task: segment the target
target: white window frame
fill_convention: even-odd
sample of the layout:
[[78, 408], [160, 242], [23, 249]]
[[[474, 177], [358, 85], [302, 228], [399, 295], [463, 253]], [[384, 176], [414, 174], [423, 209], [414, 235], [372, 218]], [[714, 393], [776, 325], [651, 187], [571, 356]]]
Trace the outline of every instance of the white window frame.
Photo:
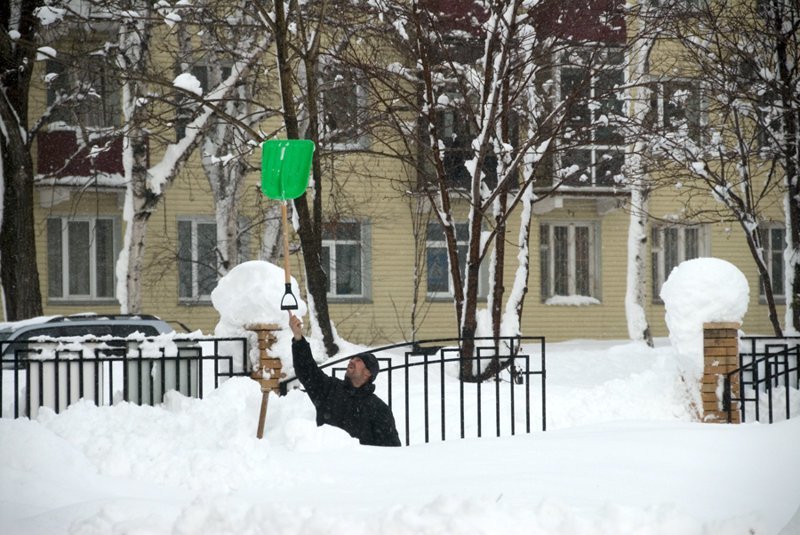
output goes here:
[[[710, 255], [710, 242], [708, 226], [703, 224], [685, 225], [652, 225], [651, 230], [651, 254], [652, 299], [654, 303], [663, 303], [660, 297], [661, 288], [669, 276], [666, 263], [667, 259], [667, 253], [664, 235], [667, 229], [677, 231], [676, 251], [674, 251], [675, 265], [670, 270], [682, 262], [694, 258], [706, 257]], [[687, 230], [697, 230], [697, 256], [687, 259], [686, 242]]]
[[[119, 218], [107, 216], [63, 217], [53, 216], [47, 218], [48, 224], [48, 271], [49, 275], [48, 290], [48, 299], [52, 301], [114, 301], [116, 297], [116, 283], [115, 264], [120, 245], [119, 232]], [[87, 223], [89, 236], [88, 251], [88, 293], [71, 293], [70, 287], [75, 274], [71, 273], [70, 264], [70, 225], [76, 223]], [[97, 234], [98, 230], [97, 225], [98, 220], [107, 222], [111, 224], [110, 235], [105, 237], [105, 241], [109, 243], [111, 247], [109, 265], [111, 279], [110, 284], [111, 295], [98, 295], [98, 264], [97, 260], [99, 240]], [[51, 244], [54, 237], [50, 235], [52, 228], [57, 222], [60, 227], [60, 250], [51, 250]], [[60, 292], [58, 293], [53, 285], [57, 279], [57, 274], [50, 271], [60, 268]], [[56, 262], [61, 266], [56, 268]]]
[[[323, 228], [322, 249], [327, 250], [329, 263], [327, 267], [328, 285], [327, 297], [333, 302], [340, 301], [352, 301], [367, 300], [371, 298], [371, 224], [367, 221], [344, 220], [340, 223], [358, 225], [360, 240], [337, 237], [326, 237], [327, 232]], [[337, 245], [349, 245], [358, 247], [360, 261], [361, 289], [360, 293], [344, 294], [338, 293], [337, 274]]]
[[[783, 259], [784, 251], [786, 244], [786, 229], [784, 225], [779, 223], [766, 223], [759, 226], [759, 231], [761, 235], [764, 260], [773, 285], [773, 297], [777, 303], [785, 303], [785, 287], [786, 283], [785, 278], [785, 271], [786, 267]], [[773, 232], [780, 232], [782, 235], [778, 241], [782, 244], [780, 249], [776, 250], [772, 248], [772, 237]], [[766, 303], [766, 296], [763, 283], [759, 283], [760, 292], [759, 297], [762, 303]], [[776, 262], [781, 266], [780, 278], [776, 279], [773, 268]], [[775, 286], [776, 280], [780, 282], [780, 288], [781, 292], [775, 292]]]
[[[429, 222], [426, 231], [426, 295], [429, 300], [451, 300], [454, 296], [454, 292], [449, 255], [447, 251], [447, 243], [443, 233], [441, 239], [430, 239], [429, 229], [434, 228], [440, 228], [441, 224], [438, 221], [434, 222]], [[429, 253], [433, 249], [443, 249], [448, 262], [447, 269], [447, 281], [448, 287], [446, 291], [432, 291], [429, 289], [428, 266], [427, 260]], [[468, 223], [457, 223], [455, 228], [463, 230], [456, 232], [456, 242], [458, 250], [459, 262], [463, 263], [461, 267], [466, 274], [466, 257], [469, 241]], [[481, 262], [479, 273], [478, 297], [483, 300], [488, 296], [489, 282], [489, 276], [488, 261]]]
[[[624, 59], [618, 64], [602, 64], [596, 68], [590, 65], [582, 66], [576, 63], [562, 65], [556, 70], [558, 94], [559, 101], [563, 101], [567, 96], [563, 94], [562, 73], [568, 70], [576, 70], [591, 69], [592, 75], [589, 87], [588, 123], [589, 139], [586, 143], [562, 149], [557, 156], [557, 168], [565, 175], [559, 179], [566, 181], [576, 180], [574, 174], [565, 174], [567, 164], [566, 151], [588, 151], [590, 156], [588, 161], [590, 176], [580, 185], [564, 183], [561, 188], [575, 188], [579, 189], [588, 188], [605, 190], [618, 188], [620, 183], [614, 177], [622, 177], [622, 166], [624, 166], [624, 153], [625, 147], [624, 136], [620, 129], [617, 133], [622, 137], [617, 144], [603, 143], [597, 140], [599, 126], [598, 121], [600, 114], [594, 105], [601, 96], [599, 92], [600, 74], [604, 71], [617, 71], [621, 78], [620, 84], [624, 83], [624, 74], [625, 64]], [[598, 184], [602, 177], [597, 177], [602, 156], [610, 153], [616, 153], [620, 166], [619, 173], [612, 177], [614, 184]], [[622, 54], [621, 50], [617, 47], [608, 47], [606, 57], [613, 53]], [[571, 63], [576, 55], [580, 55], [580, 51], [562, 53], [569, 56]], [[613, 117], [608, 117], [610, 126], [613, 121]]]
[[[179, 217], [176, 229], [176, 238], [178, 249], [177, 289], [179, 301], [183, 303], [190, 302], [207, 302], [211, 300], [210, 291], [206, 294], [201, 292], [199, 281], [200, 277], [201, 260], [199, 257], [199, 237], [198, 226], [202, 225], [207, 226], [213, 226], [214, 230], [215, 241], [216, 243], [216, 222], [213, 218], [201, 217]], [[190, 247], [191, 258], [187, 260], [180, 257], [182, 246], [180, 226], [182, 222], [191, 224]], [[182, 276], [182, 262], [189, 262], [190, 270], [191, 296], [181, 295], [183, 285]], [[218, 258], [215, 257], [213, 268], [219, 279], [218, 262]]]
[[[540, 271], [541, 280], [540, 288], [542, 301], [546, 304], [599, 304], [600, 300], [599, 255], [599, 241], [600, 237], [599, 224], [593, 221], [543, 221], [540, 226]], [[556, 239], [555, 228], [567, 228], [567, 282], [568, 290], [566, 295], [556, 293], [556, 264], [555, 251]], [[584, 228], [588, 230], [587, 272], [588, 294], [578, 293], [578, 262], [576, 232], [576, 228]]]

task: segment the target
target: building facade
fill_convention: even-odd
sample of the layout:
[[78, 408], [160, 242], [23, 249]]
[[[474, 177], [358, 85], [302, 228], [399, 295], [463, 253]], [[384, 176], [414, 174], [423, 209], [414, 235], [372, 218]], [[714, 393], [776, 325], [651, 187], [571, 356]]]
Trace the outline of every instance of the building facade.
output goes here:
[[[328, 220], [323, 229], [323, 263], [329, 278], [329, 310], [340, 337], [367, 345], [458, 335], [446, 247], [441, 227], [429, 216], [433, 206], [422, 196], [401, 186], [416, 181], [408, 166], [398, 159], [346, 150], [379, 142], [368, 134], [349, 138], [343, 133], [333, 141], [344, 153], [324, 169], [333, 187], [324, 202]], [[521, 328], [524, 335], [542, 335], [553, 341], [579, 338], [628, 339], [626, 305], [631, 197], [629, 188], [614, 178], [623, 174], [628, 143], [623, 132], [603, 123], [603, 108], [587, 105], [566, 119], [586, 128], [590, 135], [551, 155], [553, 176], [544, 178], [539, 191], [549, 190], [557, 169], [574, 168], [558, 189], [534, 204], [531, 231], [530, 273]], [[120, 125], [119, 89], [103, 69], [97, 69], [95, 84], [103, 90], [93, 104], [49, 126], [38, 138], [35, 149], [38, 180], [36, 214], [38, 261], [46, 314], [119, 312], [116, 264], [123, 247], [125, 192], [122, 135], [113, 130]], [[216, 252], [218, 235], [212, 194], [198, 152], [184, 167], [149, 220], [142, 310], [211, 333], [219, 319], [209, 297], [220, 274]], [[698, 199], [685, 196], [677, 174], [670, 188], [654, 188], [650, 195], [647, 235], [645, 312], [654, 336], [667, 336], [659, 290], [673, 267], [684, 260], [711, 255], [734, 263], [750, 280], [750, 304], [743, 328], [747, 333], [772, 333], [758, 272], [741, 229], [732, 220], [688, 219], [686, 207]], [[625, 84], [632, 68], [622, 47], [632, 30], [623, 23], [611, 31], [596, 21], [577, 32], [580, 39], [608, 44], [603, 69], [588, 75], [580, 62], [565, 62], [553, 75], [555, 98], [564, 98], [578, 87], [588, 96]], [[671, 81], [659, 76], [649, 87], [650, 121], [667, 128], [672, 125], [698, 129], [708, 121], [701, 81], [680, 75]], [[267, 227], [274, 224], [274, 202], [261, 195], [259, 173], [251, 170], [238, 201], [242, 209], [239, 239], [240, 260], [265, 258]], [[346, 83], [334, 76], [325, 97], [325, 126], [338, 132], [370, 105], [368, 92], [357, 83]], [[767, 256], [779, 304], [785, 299], [781, 257], [787, 236], [779, 191], [764, 215], [769, 223], [763, 225]], [[63, 87], [71, 83], [70, 76], [47, 62], [39, 62], [35, 79], [40, 81], [31, 108], [34, 115], [57, 98], [58, 85], [45, 83], [55, 73]], [[508, 222], [505, 286], [511, 288], [516, 267], [518, 215]], [[456, 199], [456, 235], [465, 249], [468, 206]], [[459, 116], [442, 114], [442, 127], [452, 140], [458, 138]], [[292, 274], [303, 284], [302, 251], [291, 254]], [[488, 266], [480, 272], [480, 306], [485, 306], [489, 285]], [[672, 167], [649, 166], [648, 173], [669, 181]], [[150, 139], [151, 160], [165, 151], [164, 140]], [[603, 98], [603, 104], [621, 111], [623, 96]], [[565, 18], [541, 22], [555, 34]], [[80, 120], [92, 135], [85, 139], [71, 120]], [[257, 170], [258, 150], [249, 159]], [[668, 58], [669, 47], [653, 53]], [[453, 174], [464, 162], [454, 159]], [[194, 76], [203, 84], [203, 71]]]

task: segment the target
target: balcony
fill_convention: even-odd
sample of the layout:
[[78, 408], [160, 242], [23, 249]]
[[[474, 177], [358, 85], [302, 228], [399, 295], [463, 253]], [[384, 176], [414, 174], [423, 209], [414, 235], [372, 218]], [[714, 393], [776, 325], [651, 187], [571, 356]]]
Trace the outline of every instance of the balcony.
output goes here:
[[122, 153], [123, 142], [121, 133], [106, 134], [98, 133], [92, 134], [88, 145], [78, 138], [79, 129], [67, 127], [63, 129], [52, 129], [38, 133], [37, 176], [41, 179], [54, 179], [58, 182], [63, 182], [57, 179], [86, 177], [90, 178], [118, 176], [122, 177], [124, 173]]

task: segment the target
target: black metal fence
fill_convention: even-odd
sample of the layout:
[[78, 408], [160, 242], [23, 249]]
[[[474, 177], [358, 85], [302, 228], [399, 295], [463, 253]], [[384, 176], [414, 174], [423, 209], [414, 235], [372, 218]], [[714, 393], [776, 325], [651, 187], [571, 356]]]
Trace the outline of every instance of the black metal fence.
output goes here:
[[[391, 407], [402, 440], [407, 445], [457, 438], [480, 437], [490, 434], [499, 437], [531, 432], [534, 427], [546, 431], [546, 368], [545, 339], [541, 337], [475, 338], [476, 352], [473, 365], [482, 371], [492, 362], [510, 363], [504, 367], [498, 367], [486, 382], [465, 381], [460, 378], [460, 339], [441, 339], [391, 345], [370, 349], [381, 364], [381, 371], [376, 384], [376, 392]], [[347, 362], [354, 354], [327, 362], [322, 367], [335, 376], [345, 370]], [[300, 386], [294, 377], [284, 380], [283, 391]]]
[[[82, 398], [101, 406], [126, 401], [142, 405], [163, 403], [166, 393], [173, 390], [190, 397], [203, 397], [204, 393], [217, 387], [224, 378], [250, 375], [247, 338], [185, 338], [177, 337], [166, 339], [127, 339], [77, 340], [59, 339], [6, 343], [0, 343], [3, 365], [0, 386], [0, 417], [35, 417], [43, 406], [58, 413]], [[458, 438], [513, 435], [546, 428], [546, 398], [545, 341], [543, 337], [502, 337], [498, 339], [476, 338], [474, 364], [476, 370], [484, 370], [492, 363], [501, 363], [483, 383], [460, 380], [460, 339], [442, 339], [392, 345], [371, 349], [381, 364], [382, 371], [376, 384], [378, 394], [392, 408], [401, 438], [406, 445]], [[327, 362], [322, 367], [335, 376], [344, 370], [352, 355]], [[283, 391], [300, 386], [295, 378], [287, 378], [281, 385]]]
[[739, 368], [729, 373], [724, 377], [723, 392], [723, 407], [728, 413], [728, 422], [734, 421], [734, 411], [740, 411], [741, 421], [765, 421], [771, 423], [775, 421], [787, 419], [800, 414], [800, 337], [740, 337]]
[[222, 378], [249, 374], [249, 365], [245, 361], [247, 357], [247, 340], [243, 338], [187, 338], [177, 336], [173, 338], [122, 339], [118, 338], [88, 339], [51, 339], [40, 341], [0, 342], [0, 354], [2, 358], [2, 380], [0, 384], [0, 416], [27, 417], [35, 418], [41, 408], [46, 407], [58, 413], [82, 398], [92, 401], [99, 406], [123, 401], [151, 405], [162, 403], [167, 392], [174, 390], [187, 396], [202, 397], [204, 391], [216, 388]]

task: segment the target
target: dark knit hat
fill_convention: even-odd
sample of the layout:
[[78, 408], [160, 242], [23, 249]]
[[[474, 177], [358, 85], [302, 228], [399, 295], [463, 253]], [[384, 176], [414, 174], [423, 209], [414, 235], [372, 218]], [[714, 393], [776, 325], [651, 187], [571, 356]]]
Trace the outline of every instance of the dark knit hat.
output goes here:
[[374, 381], [378, 374], [380, 370], [379, 363], [377, 359], [374, 354], [370, 353], [361, 353], [363, 354], [354, 355], [354, 357], [361, 359], [365, 366], [370, 372], [371, 376], [370, 380]]

